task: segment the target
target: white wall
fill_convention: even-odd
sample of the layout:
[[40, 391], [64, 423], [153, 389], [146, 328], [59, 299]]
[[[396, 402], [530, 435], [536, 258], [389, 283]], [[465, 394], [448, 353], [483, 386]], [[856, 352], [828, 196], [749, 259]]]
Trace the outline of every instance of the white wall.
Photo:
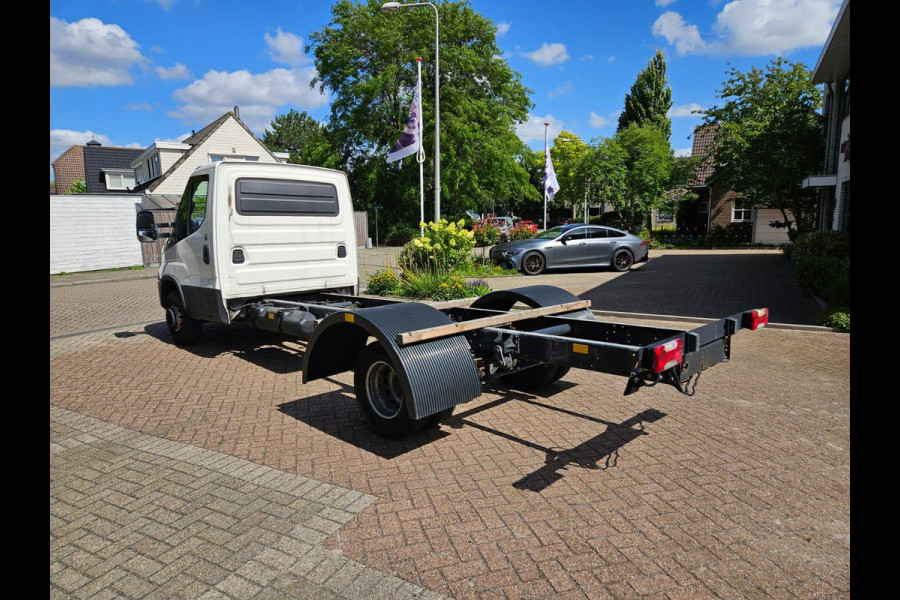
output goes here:
[[181, 195], [191, 174], [196, 168], [210, 163], [210, 154], [253, 156], [259, 156], [259, 162], [273, 163], [277, 162], [264, 148], [260, 142], [230, 116], [210, 137], [193, 150], [192, 154], [179, 167], [175, 172], [153, 190], [153, 194], [172, 194]]
[[135, 223], [136, 205], [141, 198], [134, 196], [80, 195], [50, 195], [50, 275], [62, 272], [78, 272], [141, 265], [143, 261], [140, 243], [136, 237]]

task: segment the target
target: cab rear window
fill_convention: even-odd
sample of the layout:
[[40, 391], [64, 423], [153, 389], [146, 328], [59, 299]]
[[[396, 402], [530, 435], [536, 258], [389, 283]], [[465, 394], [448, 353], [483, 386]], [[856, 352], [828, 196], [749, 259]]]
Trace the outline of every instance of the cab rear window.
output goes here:
[[243, 178], [236, 181], [236, 207], [239, 215], [295, 216], [313, 216], [331, 217], [339, 215], [339, 207], [336, 186], [327, 183], [255, 178]]

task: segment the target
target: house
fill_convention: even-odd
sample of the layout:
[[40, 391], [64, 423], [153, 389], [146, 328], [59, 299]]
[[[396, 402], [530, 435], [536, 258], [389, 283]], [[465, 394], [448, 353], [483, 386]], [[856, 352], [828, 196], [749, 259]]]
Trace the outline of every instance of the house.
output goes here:
[[95, 138], [83, 145], [73, 145], [52, 162], [56, 192], [61, 194], [67, 191], [73, 183], [81, 179], [85, 180], [88, 194], [125, 193], [135, 187], [134, 173], [131, 168], [131, 162], [143, 152], [143, 148], [105, 147]]
[[148, 209], [175, 209], [190, 175], [196, 168], [209, 163], [223, 160], [232, 161], [287, 162], [288, 152], [273, 153], [240, 121], [238, 107], [235, 111], [226, 113], [199, 131], [195, 132], [180, 143], [158, 141], [133, 158], [130, 164], [136, 181], [134, 192], [142, 194], [142, 206]]
[[825, 147], [824, 172], [820, 174], [812, 174], [802, 181], [803, 188], [817, 188], [818, 198], [817, 229], [825, 230], [850, 231], [850, 0], [845, 0], [840, 10], [813, 71], [812, 83], [823, 84], [823, 106]]

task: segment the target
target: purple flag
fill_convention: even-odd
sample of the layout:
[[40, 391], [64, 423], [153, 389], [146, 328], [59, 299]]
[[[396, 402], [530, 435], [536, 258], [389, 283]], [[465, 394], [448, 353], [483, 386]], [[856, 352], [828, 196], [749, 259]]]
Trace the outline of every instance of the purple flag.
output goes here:
[[551, 159], [547, 138], [545, 135], [545, 167], [544, 186], [548, 196], [552, 198], [559, 190], [559, 186]]
[[421, 100], [421, 80], [419, 77], [416, 87], [414, 97], [404, 131], [397, 142], [392, 146], [387, 157], [387, 162], [393, 162], [415, 153], [419, 150], [421, 143], [421, 116], [420, 112]]

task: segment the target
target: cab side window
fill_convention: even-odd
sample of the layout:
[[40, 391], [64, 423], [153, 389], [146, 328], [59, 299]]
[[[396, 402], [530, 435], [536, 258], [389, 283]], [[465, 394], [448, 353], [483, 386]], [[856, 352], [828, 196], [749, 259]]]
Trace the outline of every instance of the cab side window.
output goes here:
[[201, 176], [190, 179], [177, 209], [174, 229], [166, 247], [169, 248], [199, 229], [205, 219], [206, 213], [208, 185], [208, 176]]

